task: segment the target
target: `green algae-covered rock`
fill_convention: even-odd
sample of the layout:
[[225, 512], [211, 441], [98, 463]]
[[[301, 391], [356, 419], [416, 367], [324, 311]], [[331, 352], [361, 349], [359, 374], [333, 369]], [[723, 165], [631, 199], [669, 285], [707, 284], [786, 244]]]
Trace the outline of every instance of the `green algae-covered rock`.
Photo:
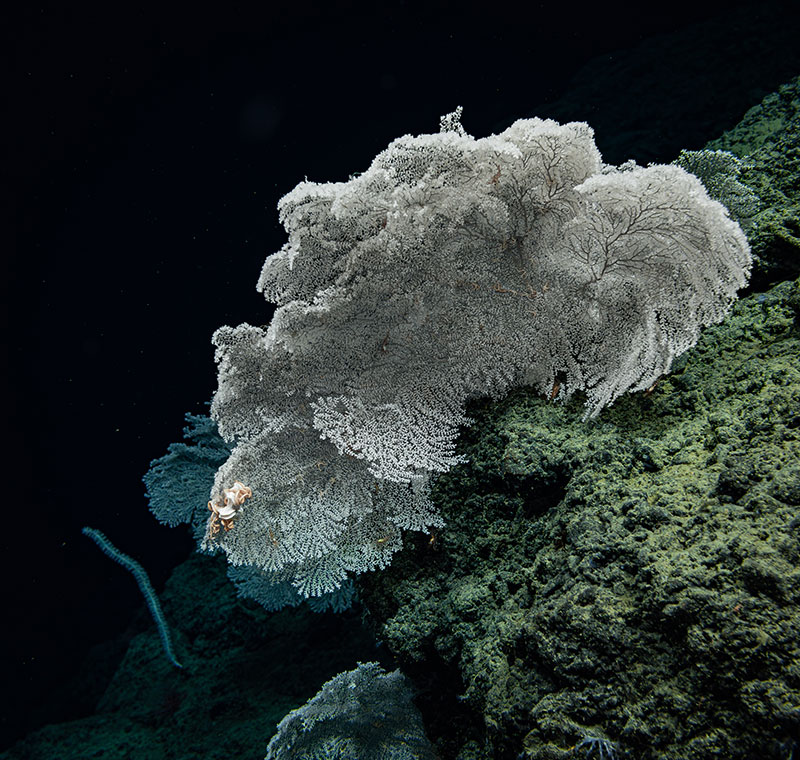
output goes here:
[[745, 160], [746, 166], [740, 179], [760, 197], [761, 206], [747, 232], [755, 259], [754, 280], [756, 284], [797, 277], [800, 272], [800, 77], [797, 77], [769, 95], [758, 105], [750, 109], [738, 125], [707, 145], [707, 149], [728, 151]]
[[525, 391], [472, 407], [475, 424], [463, 434], [461, 450], [470, 460], [439, 479], [434, 493], [448, 524], [438, 535], [405, 550], [387, 572], [362, 579], [362, 594], [382, 637], [423, 691], [420, 700], [431, 732], [446, 758], [568, 758], [572, 747], [586, 736], [609, 738], [620, 757], [655, 758], [766, 757], [797, 740], [800, 723], [800, 282], [786, 282], [740, 301], [724, 324], [707, 330], [699, 343], [651, 393], [625, 396], [592, 423], [583, 423], [580, 401], [562, 407]]

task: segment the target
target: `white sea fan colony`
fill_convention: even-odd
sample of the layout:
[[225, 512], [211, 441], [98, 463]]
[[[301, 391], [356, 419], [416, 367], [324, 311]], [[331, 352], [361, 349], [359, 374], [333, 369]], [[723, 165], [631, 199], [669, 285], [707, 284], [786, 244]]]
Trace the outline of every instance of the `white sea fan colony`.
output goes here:
[[376, 662], [359, 663], [355, 669], [340, 673], [325, 683], [317, 694], [305, 704], [289, 713], [281, 720], [267, 748], [266, 760], [434, 760], [439, 757], [425, 735], [422, 717], [413, 702], [414, 695], [408, 682], [399, 670], [387, 673]]
[[237, 445], [217, 475], [212, 498], [238, 480], [253, 491], [229, 530], [206, 538], [226, 551], [232, 563], [252, 565], [312, 596], [332, 590], [349, 574], [384, 566], [401, 544], [400, 529], [425, 530], [442, 523], [428, 497], [429, 477], [459, 463], [455, 443], [467, 400], [525, 384], [562, 401], [581, 390], [586, 396], [586, 417], [593, 417], [624, 392], [649, 388], [696, 339], [701, 327], [721, 320], [748, 277], [751, 260], [746, 237], [721, 204], [710, 199], [698, 178], [673, 165], [611, 167], [603, 164], [588, 124], [520, 119], [501, 134], [475, 140], [460, 127], [460, 110], [442, 119], [442, 133], [397, 138], [362, 174], [340, 183], [303, 182], [280, 200], [279, 211], [290, 240], [266, 260], [257, 288], [279, 306], [269, 327], [222, 327], [214, 335], [220, 382], [211, 410], [223, 437]]

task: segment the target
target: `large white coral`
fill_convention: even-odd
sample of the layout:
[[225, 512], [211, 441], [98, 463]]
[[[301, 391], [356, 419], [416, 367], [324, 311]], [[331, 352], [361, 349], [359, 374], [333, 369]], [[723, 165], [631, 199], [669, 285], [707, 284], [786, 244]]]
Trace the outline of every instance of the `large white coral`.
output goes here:
[[[646, 389], [668, 370], [674, 358], [696, 342], [700, 327], [721, 320], [748, 277], [751, 256], [744, 234], [694, 176], [675, 166], [604, 167], [587, 124], [522, 119], [500, 134], [477, 140], [466, 134], [452, 115], [441, 134], [396, 139], [362, 174], [345, 183], [301, 183], [278, 204], [289, 239], [282, 250], [267, 258], [257, 287], [280, 305], [269, 328], [222, 328], [215, 334], [220, 384], [211, 409], [224, 437], [239, 444], [218, 478], [239, 477], [253, 486], [253, 500], [221, 542], [233, 562], [292, 568], [298, 588], [330, 590], [346, 574], [377, 566], [401, 544], [392, 525], [432, 526], [439, 520], [419, 485], [459, 461], [454, 445], [468, 399], [525, 384], [563, 400], [580, 390], [586, 394], [586, 414], [593, 417], [627, 390]], [[311, 466], [325, 461], [324, 474]]]

